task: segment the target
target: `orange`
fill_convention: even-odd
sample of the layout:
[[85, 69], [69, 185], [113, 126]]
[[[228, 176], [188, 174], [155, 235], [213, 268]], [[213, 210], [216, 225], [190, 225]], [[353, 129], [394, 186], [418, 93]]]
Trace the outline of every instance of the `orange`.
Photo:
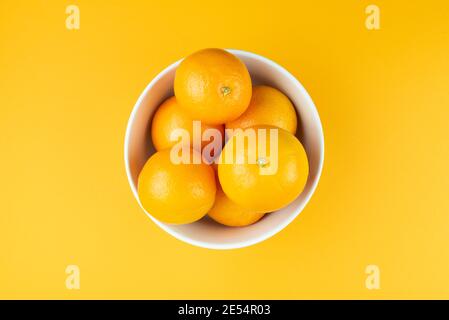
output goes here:
[[[308, 175], [308, 162], [305, 150], [297, 138], [286, 130], [270, 126], [255, 126], [244, 130], [239, 129], [231, 137], [225, 146], [220, 156], [220, 162], [218, 166], [218, 175], [221, 186], [226, 195], [233, 201], [242, 207], [260, 212], [271, 212], [281, 209], [298, 197], [304, 188]], [[252, 131], [255, 139], [248, 138]], [[276, 133], [277, 131], [277, 145], [271, 141], [276, 142]], [[244, 141], [244, 144], [239, 144], [239, 141]]]
[[245, 128], [257, 125], [269, 125], [278, 127], [288, 131], [293, 134], [296, 134], [297, 124], [297, 118], [295, 109], [289, 98], [280, 91], [271, 87], [262, 85], [260, 86], [254, 86], [253, 88], [251, 101], [248, 108], [240, 117], [233, 121], [226, 123], [226, 128]]
[[252, 210], [246, 209], [238, 205], [229, 199], [219, 187], [217, 190], [215, 202], [212, 208], [208, 214], [211, 218], [217, 222], [227, 226], [235, 227], [239, 227], [249, 225], [254, 223], [263, 217], [265, 213], [258, 213]]
[[[216, 189], [214, 170], [206, 164], [174, 164], [170, 158], [170, 148], [157, 152], [151, 156], [144, 166], [138, 178], [138, 193], [141, 204], [147, 212], [160, 221], [173, 224], [181, 224], [190, 223], [199, 220], [206, 214], [214, 204]], [[198, 152], [191, 149], [192, 154]]]
[[176, 71], [174, 83], [174, 87], [175, 95], [181, 107], [188, 111], [192, 118], [200, 120], [210, 124], [222, 124], [236, 119], [246, 110], [250, 102], [252, 89], [251, 80], [249, 73], [245, 65], [236, 56], [222, 49], [205, 49], [194, 53], [183, 60], [180, 64]]
[[[179, 142], [171, 139], [171, 134], [177, 129], [183, 129], [190, 134], [190, 147], [195, 148], [193, 141], [194, 135], [193, 124], [193, 120], [186, 111], [179, 107], [175, 97], [172, 97], [165, 100], [157, 110], [152, 121], [151, 134], [154, 147], [158, 150], [170, 148]], [[223, 140], [224, 140], [224, 129], [223, 125], [210, 126], [201, 121], [200, 131], [198, 132], [199, 140], [206, 129], [215, 129], [219, 131]], [[202, 141], [201, 148], [210, 142], [211, 141]]]

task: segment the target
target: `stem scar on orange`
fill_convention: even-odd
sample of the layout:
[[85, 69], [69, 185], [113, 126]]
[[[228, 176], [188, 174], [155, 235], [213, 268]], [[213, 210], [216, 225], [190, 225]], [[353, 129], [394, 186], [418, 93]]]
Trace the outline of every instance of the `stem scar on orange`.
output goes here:
[[[230, 137], [221, 154], [218, 169], [219, 181], [224, 192], [232, 201], [245, 208], [259, 212], [270, 212], [278, 210], [286, 206], [298, 197], [304, 188], [308, 177], [309, 168], [306, 152], [298, 139], [286, 130], [270, 126], [256, 126], [242, 130], [238, 130]], [[273, 148], [272, 136], [275, 132], [270, 129], [277, 130], [277, 148]], [[255, 140], [251, 141], [248, 134], [253, 129]], [[260, 128], [264, 130], [265, 134], [261, 134]], [[276, 170], [267, 170], [271, 166]], [[233, 162], [225, 159], [235, 159]], [[239, 144], [239, 140], [245, 142]]]
[[[144, 166], [138, 178], [138, 193], [141, 204], [147, 212], [162, 222], [174, 224], [184, 224], [194, 222], [204, 217], [213, 205], [215, 200], [216, 189], [215, 174], [213, 168], [204, 163], [198, 164], [174, 164], [170, 158], [170, 148], [157, 152], [151, 156]], [[191, 149], [192, 154], [198, 152]]]
[[174, 83], [174, 87], [175, 95], [181, 107], [190, 113], [191, 117], [205, 122], [211, 124], [220, 124], [237, 119], [247, 108], [251, 99], [252, 87], [250, 75], [244, 63], [232, 54], [222, 49], [203, 49], [185, 58], [180, 64], [176, 71]]

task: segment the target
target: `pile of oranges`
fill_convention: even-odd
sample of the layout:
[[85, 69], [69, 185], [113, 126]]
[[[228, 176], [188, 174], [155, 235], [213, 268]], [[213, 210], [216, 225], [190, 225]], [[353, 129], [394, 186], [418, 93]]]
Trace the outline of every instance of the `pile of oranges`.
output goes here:
[[[253, 86], [250, 75], [244, 63], [231, 53], [221, 49], [205, 49], [194, 53], [183, 60], [176, 71], [174, 83], [175, 96], [169, 98], [160, 105], [152, 119], [151, 136], [156, 151], [145, 164], [138, 178], [138, 192], [140, 201], [145, 210], [162, 222], [176, 224], [192, 223], [207, 215], [219, 223], [229, 226], [245, 226], [256, 222], [266, 214], [279, 210], [297, 198], [304, 188], [308, 175], [308, 162], [304, 148], [295, 136], [297, 128], [297, 116], [293, 105], [287, 96], [275, 88], [263, 85]], [[173, 150], [181, 142], [176, 134], [181, 128], [190, 138], [182, 145], [187, 148], [189, 159], [198, 158], [202, 160], [179, 163], [173, 160]], [[198, 130], [203, 139], [199, 142], [194, 140], [195, 133], [194, 122], [201, 124]], [[206, 151], [210, 142], [220, 146], [220, 150]], [[251, 144], [248, 133], [251, 129], [254, 138]], [[210, 129], [220, 134], [208, 136]], [[251, 161], [253, 153], [257, 157]], [[211, 139], [204, 141], [205, 136]]]

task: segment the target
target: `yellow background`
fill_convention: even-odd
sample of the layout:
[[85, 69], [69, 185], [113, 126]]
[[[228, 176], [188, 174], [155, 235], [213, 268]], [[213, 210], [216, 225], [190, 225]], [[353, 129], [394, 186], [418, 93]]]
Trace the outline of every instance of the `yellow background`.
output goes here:
[[[33, 1], [1, 0], [0, 9], [0, 298], [404, 298], [449, 298], [449, 125], [449, 6], [446, 1], [240, 1], [110, 1]], [[323, 174], [315, 195], [300, 216], [278, 235], [253, 247], [229, 251], [216, 251], [199, 248], [180, 242], [160, 229], [146, 217], [133, 197], [126, 178], [123, 157], [124, 134], [131, 109], [142, 90], [157, 73], [175, 60], [204, 47], [236, 48], [255, 52], [277, 61], [299, 78], [315, 101], [324, 127], [326, 155]], [[365, 28], [365, 6], [376, 3], [381, 9], [381, 30], [371, 32]], [[81, 11], [81, 28], [72, 32], [65, 27], [65, 7], [70, 4], [77, 4]], [[381, 290], [366, 290], [365, 285], [365, 267], [370, 264], [378, 265], [381, 272]], [[65, 269], [68, 264], [79, 265], [81, 272], [81, 290], [67, 290]]]

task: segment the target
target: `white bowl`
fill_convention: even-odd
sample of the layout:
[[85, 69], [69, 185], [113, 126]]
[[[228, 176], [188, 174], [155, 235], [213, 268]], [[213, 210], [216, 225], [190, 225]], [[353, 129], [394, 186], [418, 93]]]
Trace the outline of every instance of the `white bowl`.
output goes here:
[[324, 140], [321, 122], [317, 111], [311, 98], [300, 82], [281, 66], [266, 58], [253, 53], [237, 50], [227, 50], [242, 60], [246, 65], [251, 75], [253, 84], [266, 84], [279, 89], [289, 97], [295, 106], [299, 117], [297, 136], [305, 147], [309, 163], [309, 174], [307, 183], [303, 192], [288, 206], [274, 213], [269, 214], [255, 224], [245, 227], [236, 228], [223, 226], [206, 217], [192, 224], [180, 225], [172, 225], [161, 222], [154, 218], [150, 213], [145, 211], [140, 203], [137, 192], [137, 182], [139, 173], [147, 160], [154, 151], [152, 144], [150, 133], [152, 115], [160, 104], [167, 98], [173, 95], [173, 83], [176, 69], [180, 61], [173, 63], [156, 76], [147, 86], [137, 101], [132, 112], [128, 123], [125, 140], [124, 153], [127, 176], [134, 196], [148, 216], [161, 228], [176, 238], [196, 246], [214, 249], [231, 249], [249, 246], [267, 239], [280, 231], [296, 218], [308, 202], [315, 190], [321, 174], [324, 157]]

